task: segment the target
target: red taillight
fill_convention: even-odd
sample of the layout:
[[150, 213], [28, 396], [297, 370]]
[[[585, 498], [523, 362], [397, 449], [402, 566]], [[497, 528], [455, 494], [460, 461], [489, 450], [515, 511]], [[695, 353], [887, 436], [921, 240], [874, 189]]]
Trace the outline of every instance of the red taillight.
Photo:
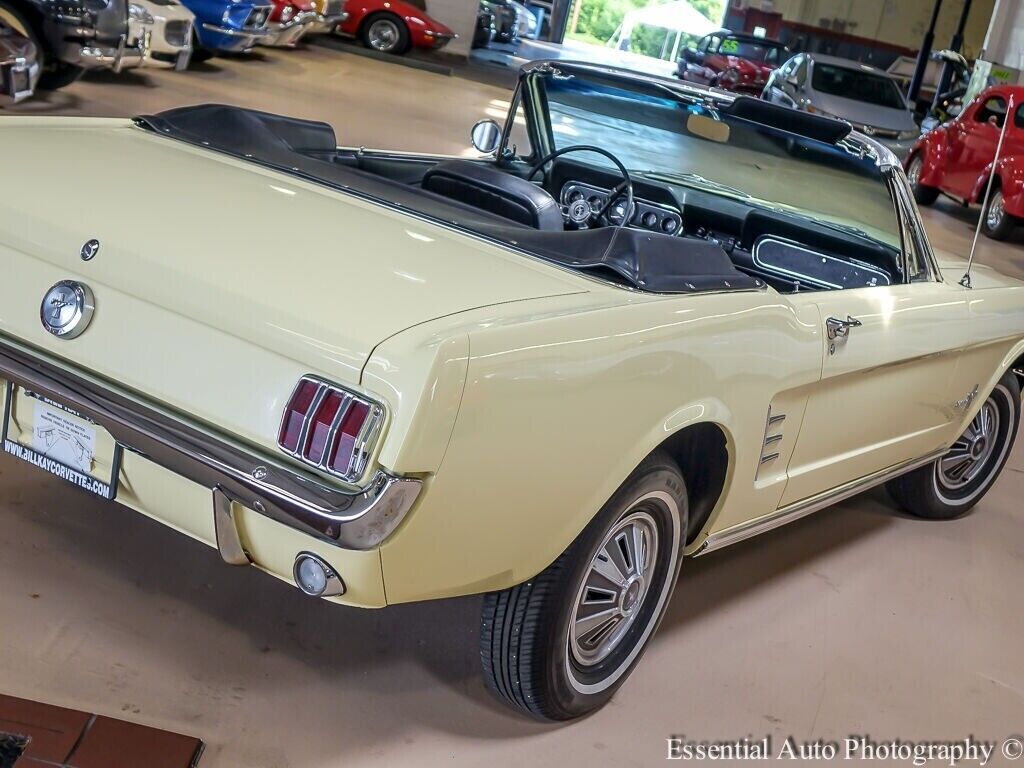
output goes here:
[[323, 461], [332, 426], [342, 404], [347, 397], [336, 391], [332, 391], [324, 398], [313, 419], [308, 434], [303, 457], [318, 465]]
[[362, 475], [369, 457], [372, 439], [382, 420], [384, 410], [377, 404], [337, 386], [308, 377], [301, 380], [286, 407], [279, 436], [279, 445], [283, 450], [312, 465], [350, 481], [356, 480]]
[[365, 403], [354, 403], [345, 417], [340, 428], [331, 453], [329, 464], [331, 470], [342, 475], [347, 475], [351, 470], [351, 462], [354, 457], [354, 449], [356, 440], [366, 421], [370, 409]]
[[286, 409], [279, 436], [279, 444], [286, 450], [290, 452], [297, 451], [303, 425], [309, 410], [319, 390], [319, 385], [315, 382], [303, 379], [297, 387]]

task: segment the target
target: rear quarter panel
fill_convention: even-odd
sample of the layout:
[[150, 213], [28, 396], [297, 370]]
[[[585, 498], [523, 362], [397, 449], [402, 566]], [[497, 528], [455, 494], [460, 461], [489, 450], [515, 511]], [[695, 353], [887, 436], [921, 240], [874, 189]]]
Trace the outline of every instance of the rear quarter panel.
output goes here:
[[[566, 548], [641, 461], [673, 433], [695, 423], [713, 422], [725, 433], [731, 465], [730, 476], [708, 529], [721, 519], [755, 517], [775, 509], [785, 481], [755, 486], [768, 404], [776, 392], [802, 388], [819, 379], [822, 347], [817, 320], [804, 317], [772, 291], [663, 298], [638, 295], [625, 305], [569, 311], [555, 299], [530, 302], [534, 316], [479, 316], [457, 330], [469, 337], [465, 387], [441, 463], [420, 503], [381, 551], [388, 602], [393, 603], [480, 592], [512, 586], [538, 574]], [[425, 336], [439, 330], [419, 328]]]

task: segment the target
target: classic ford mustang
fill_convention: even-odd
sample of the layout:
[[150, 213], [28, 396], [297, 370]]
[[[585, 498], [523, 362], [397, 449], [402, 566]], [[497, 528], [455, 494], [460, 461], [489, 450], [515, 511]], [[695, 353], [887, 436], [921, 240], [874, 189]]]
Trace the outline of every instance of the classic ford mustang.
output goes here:
[[[344, 148], [329, 125], [224, 106], [195, 106], [129, 119], [1, 118], [0, 164], [22, 182], [0, 201], [0, 372], [5, 452], [217, 548], [226, 564], [255, 566], [331, 602], [370, 607], [483, 592], [480, 650], [485, 678], [502, 699], [541, 719], [572, 719], [604, 705], [638, 662], [666, 609], [684, 556], [703, 554], [769, 530], [884, 481], [905, 511], [932, 520], [961, 516], [996, 482], [1017, 432], [1024, 361], [1024, 285], [982, 268], [934, 254], [903, 172], [890, 151], [838, 121], [691, 85], [582, 64], [536, 63], [523, 70], [505, 126], [482, 121], [472, 131], [480, 160]], [[64, 178], [102, 178], [115, 156], [122, 165], [162, 169], [163, 183], [142, 197], [127, 191], [85, 197]], [[226, 197], [253, 223], [288, 214], [333, 222], [330, 236], [271, 227], [222, 227]], [[154, 203], [184, 222], [172, 238], [149, 224]]]

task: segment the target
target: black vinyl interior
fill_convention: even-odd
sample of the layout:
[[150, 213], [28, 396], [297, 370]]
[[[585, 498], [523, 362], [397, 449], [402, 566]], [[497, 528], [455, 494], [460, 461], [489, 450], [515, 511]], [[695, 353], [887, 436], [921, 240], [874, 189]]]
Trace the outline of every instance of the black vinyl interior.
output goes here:
[[[500, 168], [492, 161], [473, 161], [339, 149], [331, 126], [223, 105], [201, 105], [135, 118], [138, 125], [161, 134], [270, 166], [308, 180], [406, 209], [565, 266], [601, 276], [645, 291], [668, 292], [755, 289], [767, 283], [783, 292], [901, 282], [899, 252], [860, 236], [796, 215], [766, 210], [733, 198], [656, 179], [634, 178], [635, 213], [627, 226], [575, 229], [564, 221], [557, 201], [567, 184], [577, 183], [608, 191], [621, 180], [614, 170], [563, 157], [553, 162], [541, 185], [525, 180], [529, 165], [515, 162]], [[645, 225], [643, 213], [668, 212], [683, 223], [669, 235], [663, 229], [665, 218], [652, 216]], [[756, 259], [759, 240], [772, 239], [771, 258]], [[802, 257], [815, 261], [807, 275], [793, 274]]]

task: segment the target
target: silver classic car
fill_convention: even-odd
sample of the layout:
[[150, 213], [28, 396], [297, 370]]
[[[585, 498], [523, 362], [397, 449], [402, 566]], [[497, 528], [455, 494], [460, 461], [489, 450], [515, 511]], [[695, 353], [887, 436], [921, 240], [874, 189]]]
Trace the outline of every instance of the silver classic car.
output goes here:
[[858, 130], [880, 142], [902, 160], [910, 150], [921, 131], [895, 81], [884, 71], [856, 61], [814, 53], [801, 53], [791, 58], [771, 74], [762, 94], [764, 99], [800, 110], [846, 120]]

